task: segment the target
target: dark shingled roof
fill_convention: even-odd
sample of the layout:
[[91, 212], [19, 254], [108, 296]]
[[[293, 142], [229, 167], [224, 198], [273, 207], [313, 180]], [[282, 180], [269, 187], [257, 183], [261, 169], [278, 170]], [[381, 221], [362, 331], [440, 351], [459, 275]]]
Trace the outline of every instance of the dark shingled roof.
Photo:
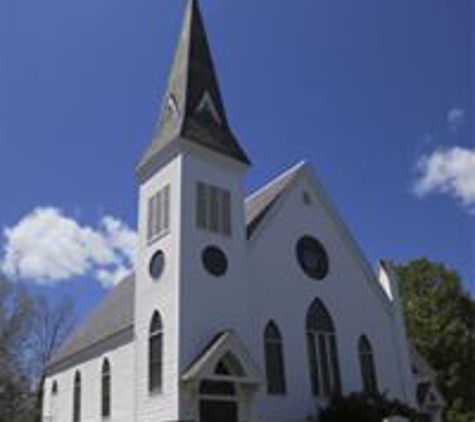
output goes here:
[[48, 364], [47, 373], [55, 373], [85, 361], [106, 351], [128, 343], [133, 340], [134, 308], [135, 275], [131, 274], [115, 287], [92, 314], [61, 347]]
[[246, 211], [246, 215], [247, 235], [249, 239], [252, 236], [259, 224], [260, 224], [274, 204], [294, 181], [299, 171], [306, 164], [300, 163], [275, 179], [258, 191], [246, 199], [245, 209]]
[[[88, 318], [64, 344], [48, 364], [47, 373], [51, 375], [82, 363], [127, 343], [133, 341], [135, 274], [131, 274], [116, 286], [98, 307], [94, 313]], [[252, 195], [246, 201], [246, 219], [248, 238], [252, 235], [258, 226], [264, 219], [270, 209], [288, 188], [303, 165], [299, 165], [286, 172]]]
[[[250, 164], [248, 157], [237, 141], [229, 127], [225, 109], [221, 95], [203, 21], [197, 0], [190, 0], [186, 13], [180, 38], [162, 107], [161, 114], [150, 148], [146, 152], [137, 169], [139, 173], [147, 168], [157, 155], [168, 145], [181, 139], [192, 142], [233, 158], [246, 164]], [[201, 106], [205, 93], [209, 96], [213, 110]]]

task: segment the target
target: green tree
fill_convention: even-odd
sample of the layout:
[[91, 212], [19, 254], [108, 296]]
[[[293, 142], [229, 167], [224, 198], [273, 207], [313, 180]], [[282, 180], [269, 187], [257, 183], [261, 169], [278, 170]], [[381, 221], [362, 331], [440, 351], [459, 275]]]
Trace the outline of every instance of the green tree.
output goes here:
[[45, 375], [45, 368], [47, 363], [74, 327], [75, 319], [75, 302], [69, 298], [63, 297], [54, 301], [39, 293], [33, 294], [22, 283], [9, 281], [0, 274], [0, 422], [32, 422], [40, 420], [41, 414], [42, 391]]
[[396, 267], [401, 282], [400, 286], [403, 310], [409, 337], [417, 349], [427, 360], [437, 373], [437, 383], [447, 402], [445, 416], [446, 422], [473, 422], [475, 418], [475, 301], [463, 288], [461, 280], [457, 273], [441, 264], [424, 259], [418, 259]]
[[25, 348], [33, 322], [33, 310], [34, 304], [33, 299], [22, 285], [11, 283], [0, 275], [0, 422], [12, 422], [23, 421], [33, 411], [33, 402], [31, 398], [31, 385], [28, 379], [28, 371], [24, 364], [24, 356], [22, 352]]

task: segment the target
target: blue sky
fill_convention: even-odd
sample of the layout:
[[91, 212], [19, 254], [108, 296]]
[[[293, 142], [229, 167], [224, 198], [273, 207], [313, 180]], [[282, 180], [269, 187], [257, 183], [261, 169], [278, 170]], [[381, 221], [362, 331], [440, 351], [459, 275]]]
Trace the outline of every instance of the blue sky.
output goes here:
[[[475, 198], [473, 131], [473, 62], [474, 12], [471, 0], [401, 0], [393, 3], [376, 0], [234, 0], [222, 1], [202, 0], [201, 3], [231, 124], [254, 163], [247, 182], [250, 191], [303, 158], [312, 163], [370, 261], [374, 263], [381, 257], [400, 261], [426, 256], [458, 270], [473, 293], [475, 252], [473, 247]], [[136, 221], [136, 184], [133, 169], [150, 140], [182, 20], [184, 0], [0, 0], [0, 222], [3, 268], [8, 258], [11, 277], [21, 279], [40, 278], [40, 286], [52, 294], [68, 293], [79, 297], [81, 314], [91, 308], [104, 294], [103, 284], [129, 267], [128, 255]], [[52, 253], [35, 255], [23, 266], [19, 264], [18, 255], [39, 252], [31, 233], [40, 238], [46, 229], [49, 247], [55, 238], [65, 232], [70, 239], [53, 246]], [[66, 250], [68, 257], [51, 270], [50, 266]], [[92, 245], [98, 245], [98, 254], [84, 251]]]

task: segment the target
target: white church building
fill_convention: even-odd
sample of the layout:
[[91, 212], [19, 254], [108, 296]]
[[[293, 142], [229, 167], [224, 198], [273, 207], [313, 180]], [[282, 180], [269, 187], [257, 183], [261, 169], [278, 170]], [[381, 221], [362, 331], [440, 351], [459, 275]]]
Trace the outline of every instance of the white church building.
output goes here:
[[246, 198], [242, 187], [251, 162], [231, 131], [223, 104], [200, 11], [196, 0], [189, 2], [159, 121], [150, 146], [136, 169], [139, 185], [138, 219], [139, 249], [134, 271], [117, 286], [48, 363], [44, 393], [43, 422], [302, 422], [325, 406], [333, 394], [376, 390], [415, 406], [416, 398], [409, 349], [400, 307], [396, 276], [390, 264], [383, 261], [375, 274], [309, 164], [300, 163]]

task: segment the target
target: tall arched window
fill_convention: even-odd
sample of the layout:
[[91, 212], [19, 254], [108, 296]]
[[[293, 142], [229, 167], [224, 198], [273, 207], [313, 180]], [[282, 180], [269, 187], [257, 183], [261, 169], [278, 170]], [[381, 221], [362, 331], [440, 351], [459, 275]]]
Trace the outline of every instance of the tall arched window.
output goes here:
[[102, 387], [101, 396], [101, 411], [102, 417], [110, 417], [111, 413], [111, 370], [109, 360], [105, 359], [103, 363], [102, 369], [101, 380]]
[[149, 333], [149, 392], [157, 392], [161, 391], [162, 385], [162, 366], [163, 344], [163, 328], [162, 319], [159, 312], [155, 311], [150, 324]]
[[81, 418], [81, 375], [79, 371], [78, 370], [75, 374], [74, 382], [73, 395], [73, 422], [80, 422]]
[[373, 352], [371, 344], [368, 338], [364, 335], [362, 335], [359, 340], [358, 344], [358, 348], [362, 381], [364, 391], [370, 393], [374, 393], [378, 390], [376, 373]]
[[51, 391], [53, 396], [57, 395], [58, 393], [58, 384], [56, 380], [55, 380], [52, 385], [52, 389]]
[[57, 410], [58, 392], [59, 394], [58, 386], [58, 382], [54, 379], [51, 389], [50, 413], [51, 422], [56, 422], [57, 418]]
[[267, 393], [273, 395], [286, 394], [286, 389], [283, 347], [282, 337], [279, 329], [273, 321], [270, 321], [267, 325], [264, 333], [265, 353], [265, 360], [267, 384]]
[[313, 394], [317, 396], [328, 397], [341, 391], [341, 386], [337, 347], [336, 336], [333, 322], [331, 317], [323, 303], [317, 298], [313, 302], [308, 311], [306, 323], [308, 354], [311, 382]]

